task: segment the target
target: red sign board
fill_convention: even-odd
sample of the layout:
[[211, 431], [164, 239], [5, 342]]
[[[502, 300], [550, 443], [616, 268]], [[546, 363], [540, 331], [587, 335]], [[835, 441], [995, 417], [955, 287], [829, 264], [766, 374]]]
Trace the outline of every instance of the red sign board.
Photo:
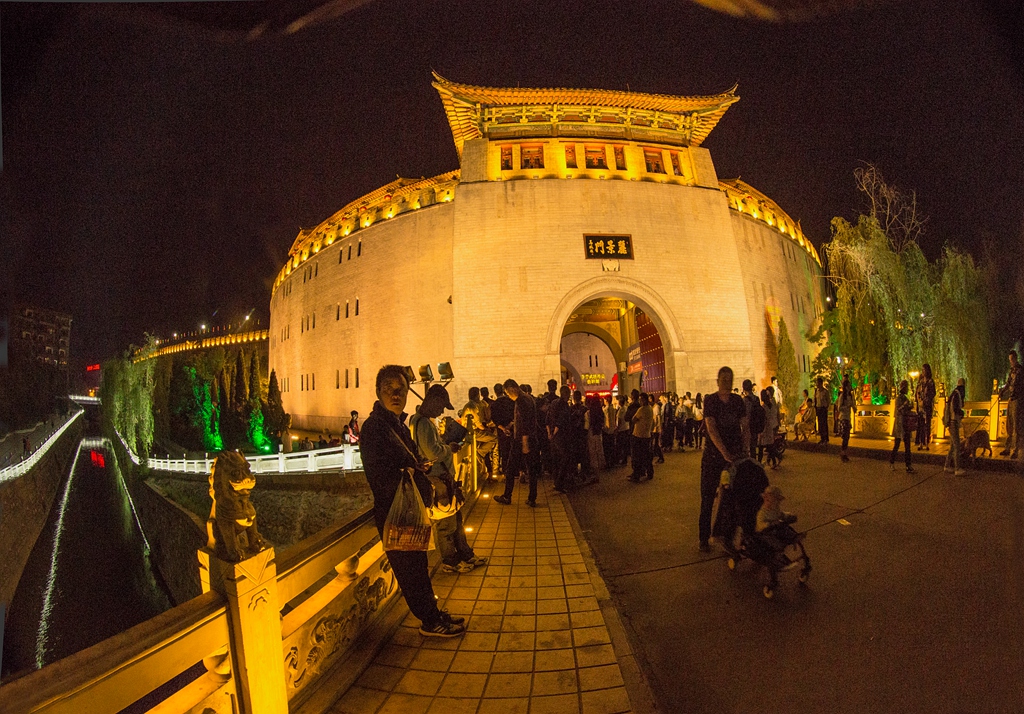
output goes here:
[[100, 369], [100, 364], [94, 364], [86, 366], [86, 370], [88, 372], [99, 371]]

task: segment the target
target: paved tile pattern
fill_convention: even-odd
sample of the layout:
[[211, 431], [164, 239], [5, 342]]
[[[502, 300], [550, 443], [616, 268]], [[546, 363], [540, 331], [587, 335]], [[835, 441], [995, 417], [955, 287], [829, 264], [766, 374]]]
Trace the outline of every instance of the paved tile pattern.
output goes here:
[[546, 480], [541, 482], [537, 509], [526, 507], [526, 486], [517, 485], [512, 506], [501, 506], [486, 496], [479, 500], [468, 520], [467, 535], [477, 554], [490, 557], [487, 565], [464, 575], [434, 574], [434, 589], [446, 610], [467, 617], [467, 634], [455, 639], [423, 638], [418, 632], [419, 622], [411, 615], [365, 673], [330, 711], [338, 714], [612, 714], [630, 711], [630, 703], [616, 656], [584, 559], [561, 498]]

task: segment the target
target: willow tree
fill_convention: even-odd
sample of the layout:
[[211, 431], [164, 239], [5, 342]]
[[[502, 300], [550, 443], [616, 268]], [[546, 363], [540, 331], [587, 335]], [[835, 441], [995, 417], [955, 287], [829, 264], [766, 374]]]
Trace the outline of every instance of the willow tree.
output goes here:
[[960, 375], [970, 378], [973, 395], [986, 389], [985, 365], [989, 363], [990, 338], [982, 275], [969, 256], [947, 246], [941, 260], [934, 264], [929, 262], [916, 242], [923, 226], [913, 193], [905, 194], [885, 183], [873, 166], [855, 172], [859, 188], [869, 197], [870, 213], [859, 217], [855, 225], [839, 217], [832, 220], [832, 241], [823, 247], [836, 297], [829, 337], [842, 362], [854, 365], [862, 378], [875, 378], [893, 386], [929, 361], [938, 380], [953, 384]]
[[932, 348], [937, 354], [942, 376], [950, 387], [962, 376], [967, 380], [969, 396], [974, 399], [987, 399], [990, 393], [993, 363], [992, 352], [991, 328], [984, 287], [985, 279], [981, 269], [974, 262], [972, 257], [947, 246], [940, 261], [940, 270], [935, 293], [935, 317], [933, 331]]
[[155, 360], [146, 359], [133, 363], [132, 358], [135, 348], [131, 347], [122, 357], [111, 359], [104, 363], [100, 391], [104, 423], [118, 432], [125, 440], [133, 452], [144, 458], [149, 455], [154, 437], [153, 399]]

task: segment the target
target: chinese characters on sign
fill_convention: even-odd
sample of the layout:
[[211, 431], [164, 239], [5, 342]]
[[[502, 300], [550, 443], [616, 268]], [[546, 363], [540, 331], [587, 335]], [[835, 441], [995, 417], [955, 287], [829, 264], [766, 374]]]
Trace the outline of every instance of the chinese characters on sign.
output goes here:
[[631, 375], [641, 372], [643, 368], [640, 348], [640, 344], [633, 344], [628, 351], [628, 363], [627, 374]]
[[631, 235], [584, 235], [585, 259], [607, 259], [611, 258], [632, 260], [634, 258]]

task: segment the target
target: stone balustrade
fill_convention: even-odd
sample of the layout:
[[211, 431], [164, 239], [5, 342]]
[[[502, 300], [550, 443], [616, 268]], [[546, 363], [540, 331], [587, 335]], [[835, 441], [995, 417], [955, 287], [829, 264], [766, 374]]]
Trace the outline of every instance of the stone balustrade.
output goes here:
[[[0, 687], [0, 710], [6, 714], [27, 712], [113, 714], [146, 697], [149, 714], [274, 714], [288, 712], [323, 714], [359, 677], [407, 614], [403, 608], [396, 607], [398, 588], [375, 527], [370, 507], [345, 524], [325, 529], [277, 555], [272, 547], [240, 563], [226, 563], [204, 548], [198, 554], [203, 594], [109, 639]], [[471, 503], [477, 494], [476, 436], [470, 421], [469, 438], [459, 467]], [[159, 689], [203, 662], [205, 672], [172, 692]], [[316, 459], [328, 451], [345, 454], [347, 447], [288, 455]]]

